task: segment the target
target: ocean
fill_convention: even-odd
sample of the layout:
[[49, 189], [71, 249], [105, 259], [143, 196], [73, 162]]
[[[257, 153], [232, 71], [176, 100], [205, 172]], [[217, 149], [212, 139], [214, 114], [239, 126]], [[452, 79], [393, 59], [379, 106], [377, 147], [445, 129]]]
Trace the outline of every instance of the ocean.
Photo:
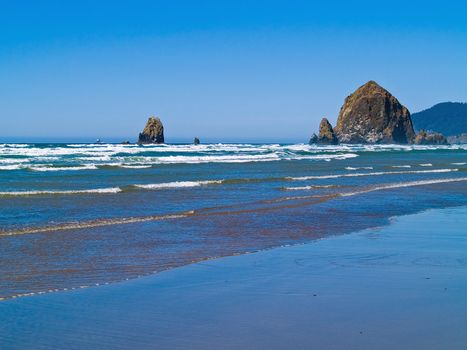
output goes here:
[[371, 145], [314, 146], [303, 144], [205, 144], [197, 146], [186, 144], [148, 145], [92, 144], [0, 144], [0, 298], [4, 299], [88, 287], [136, 278], [193, 262], [224, 256], [248, 253], [280, 246], [304, 243], [332, 235], [338, 235], [387, 224], [390, 218], [432, 209], [467, 205], [467, 145], [433, 146]]

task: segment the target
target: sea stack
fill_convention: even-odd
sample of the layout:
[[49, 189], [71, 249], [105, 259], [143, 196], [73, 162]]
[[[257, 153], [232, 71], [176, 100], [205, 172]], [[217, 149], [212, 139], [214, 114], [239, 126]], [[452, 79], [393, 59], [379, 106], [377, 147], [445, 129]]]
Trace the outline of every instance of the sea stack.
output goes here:
[[199, 145], [200, 143], [200, 142], [199, 138], [195, 137], [193, 143], [195, 145]]
[[143, 131], [139, 135], [138, 144], [159, 144], [164, 143], [164, 129], [163, 125], [161, 121], [158, 117], [149, 117], [146, 125]]
[[320, 144], [336, 145], [338, 142], [337, 138], [330, 123], [327, 118], [322, 118], [319, 128], [318, 143]]
[[344, 105], [341, 108], [338, 118], [336, 127], [334, 129], [339, 142], [344, 143], [388, 143], [408, 144], [414, 141], [415, 135], [409, 111], [393, 96], [389, 92], [374, 81], [369, 81], [345, 99]]

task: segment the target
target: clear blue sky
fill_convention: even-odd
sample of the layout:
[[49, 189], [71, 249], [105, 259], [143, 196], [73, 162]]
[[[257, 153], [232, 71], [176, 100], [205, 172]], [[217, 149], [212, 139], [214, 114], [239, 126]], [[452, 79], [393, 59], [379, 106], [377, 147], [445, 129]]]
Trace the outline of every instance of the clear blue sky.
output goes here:
[[467, 6], [465, 1], [315, 1], [137, 1], [42, 1], [0, 0], [0, 139], [26, 137], [39, 139], [70, 138], [135, 139], [150, 114], [159, 115], [164, 122], [168, 142], [198, 136], [203, 140], [253, 140], [306, 141], [317, 128], [320, 118], [325, 115], [334, 123], [344, 98], [357, 87], [372, 78], [388, 89], [413, 113], [442, 101], [467, 101]]

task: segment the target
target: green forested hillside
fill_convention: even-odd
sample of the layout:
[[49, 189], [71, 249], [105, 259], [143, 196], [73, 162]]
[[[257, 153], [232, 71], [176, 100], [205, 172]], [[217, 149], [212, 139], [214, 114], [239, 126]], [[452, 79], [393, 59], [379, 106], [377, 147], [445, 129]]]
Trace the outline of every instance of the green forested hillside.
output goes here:
[[414, 128], [417, 130], [424, 129], [439, 132], [447, 136], [456, 135], [463, 133], [467, 133], [467, 103], [451, 102], [446, 102], [437, 104], [430, 108], [420, 112], [412, 114], [412, 120], [414, 124]]

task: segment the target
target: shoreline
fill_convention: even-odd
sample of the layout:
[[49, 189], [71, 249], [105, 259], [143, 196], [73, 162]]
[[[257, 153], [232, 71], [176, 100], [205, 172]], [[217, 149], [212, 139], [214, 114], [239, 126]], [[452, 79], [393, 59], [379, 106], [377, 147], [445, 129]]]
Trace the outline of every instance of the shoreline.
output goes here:
[[130, 282], [144, 278], [150, 278], [159, 274], [169, 272], [176, 269], [180, 269], [185, 267], [202, 263], [208, 261], [212, 261], [251, 254], [255, 254], [283, 248], [301, 246], [315, 243], [320, 241], [342, 236], [355, 235], [368, 230], [377, 230], [386, 228], [390, 226], [399, 219], [409, 216], [418, 215], [432, 211], [453, 209], [457, 208], [461, 208], [466, 205], [461, 204], [440, 208], [427, 208], [407, 214], [394, 215], [382, 218], [382, 222], [374, 225], [355, 230], [330, 233], [319, 236], [309, 238], [305, 241], [294, 243], [288, 243], [255, 250], [238, 252], [236, 253], [203, 258], [179, 265], [170, 266], [162, 269], [148, 272], [137, 276], [127, 277], [113, 281], [106, 281], [93, 283], [88, 285], [84, 285], [60, 288], [52, 288], [47, 290], [31, 292], [4, 297], [0, 297], [0, 303], [14, 299], [35, 297], [58, 293], [69, 292], [118, 284]]
[[155, 270], [147, 273], [132, 277], [123, 278], [118, 280], [93, 283], [92, 284], [61, 288], [53, 288], [48, 290], [25, 293], [4, 297], [0, 297], [0, 303], [11, 300], [22, 298], [27, 298], [65, 292], [71, 292], [85, 289], [94, 288], [124, 283], [127, 283], [145, 278], [150, 278], [159, 274], [164, 273], [209, 261], [214, 261], [228, 258], [260, 253], [282, 248], [302, 246], [337, 237], [351, 235], [355, 235], [368, 230], [376, 230], [383, 229], [390, 226], [399, 219], [408, 216], [422, 214], [434, 210], [444, 210], [464, 207], [463, 203], [442, 208], [427, 208], [412, 213], [389, 216], [382, 219], [385, 222], [371, 226], [347, 232], [346, 231], [334, 233], [329, 233], [322, 236], [315, 237], [311, 237], [306, 241], [294, 243], [290, 243], [249, 251], [245, 251], [232, 254], [208, 257], [195, 260], [185, 264], [173, 266], [159, 270]]
[[[358, 349], [366, 349], [371, 344], [379, 349], [394, 348], [395, 344], [391, 342], [386, 345], [379, 343], [376, 334], [366, 334], [372, 326], [365, 317], [375, 317], [365, 304], [368, 299], [390, 315], [396, 298], [402, 303], [407, 296], [416, 304], [421, 324], [426, 328], [428, 321], [444, 332], [448, 332], [442, 320], [420, 317], [437, 306], [425, 302], [434, 298], [445, 305], [446, 312], [453, 313], [450, 318], [466, 320], [461, 314], [467, 301], [462, 286], [467, 285], [465, 275], [467, 258], [462, 247], [467, 245], [467, 241], [459, 231], [466, 225], [467, 206], [441, 209], [431, 209], [415, 214], [391, 217], [388, 226], [367, 229], [349, 234], [331, 236], [305, 243], [262, 250], [258, 252], [205, 260], [125, 282], [68, 292], [5, 300], [0, 303], [0, 318], [7, 327], [0, 331], [0, 343], [4, 349], [22, 348], [27, 350], [36, 339], [35, 349], [47, 348], [56, 342], [66, 344], [68, 348], [100, 348], [108, 346], [115, 348], [217, 348], [223, 344], [227, 348], [253, 348], [259, 339], [264, 343], [263, 333], [252, 320], [265, 323], [264, 333], [269, 334], [272, 349], [279, 348], [284, 339], [294, 335], [304, 342], [294, 348], [304, 348], [310, 341], [317, 342], [324, 348], [341, 348], [312, 331], [313, 337], [307, 338], [308, 329], [301, 322], [311, 322], [326, 334], [338, 323], [350, 342], [365, 340]], [[325, 311], [329, 308], [339, 315], [342, 310], [353, 311], [340, 315], [351, 318], [362, 314], [362, 333], [350, 331], [351, 325], [337, 318], [330, 324]], [[405, 340], [413, 343], [410, 349], [436, 349], [433, 344], [418, 345], [423, 339], [413, 337]], [[287, 325], [281, 322], [279, 314], [298, 329], [287, 329], [287, 334], [271, 332]], [[169, 335], [183, 334], [195, 342], [189, 346]], [[396, 308], [400, 314], [411, 319], [416, 316], [410, 306], [408, 310]], [[115, 328], [120, 330], [118, 343], [112, 343], [111, 338]], [[222, 322], [224, 335], [219, 337], [212, 336], [219, 330], [218, 321]], [[66, 338], [76, 333], [83, 337], [72, 342]], [[411, 332], [424, 330], [411, 324]], [[393, 323], [392, 332], [403, 332]], [[280, 307], [282, 303], [290, 304], [291, 310]], [[241, 334], [249, 342], [239, 344]], [[425, 229], [413, 225], [424, 221]], [[353, 315], [355, 305], [360, 305], [357, 315]], [[380, 314], [375, 321], [386, 323]], [[455, 293], [447, 298], [442, 298], [443, 293]], [[371, 330], [385, 334], [385, 328]], [[269, 306], [255, 310], [252, 305]], [[253, 320], [246, 316], [252, 312], [256, 315]], [[425, 251], [421, 256], [413, 246]], [[242, 326], [233, 321], [240, 316]], [[461, 348], [451, 341], [451, 349]], [[303, 314], [302, 309], [309, 309], [310, 314]], [[358, 284], [363, 281], [368, 291]], [[450, 322], [451, 332], [456, 329]], [[400, 235], [411, 233], [409, 238]], [[225, 322], [233, 328], [225, 328]], [[156, 325], [165, 325], [160, 330]]]

